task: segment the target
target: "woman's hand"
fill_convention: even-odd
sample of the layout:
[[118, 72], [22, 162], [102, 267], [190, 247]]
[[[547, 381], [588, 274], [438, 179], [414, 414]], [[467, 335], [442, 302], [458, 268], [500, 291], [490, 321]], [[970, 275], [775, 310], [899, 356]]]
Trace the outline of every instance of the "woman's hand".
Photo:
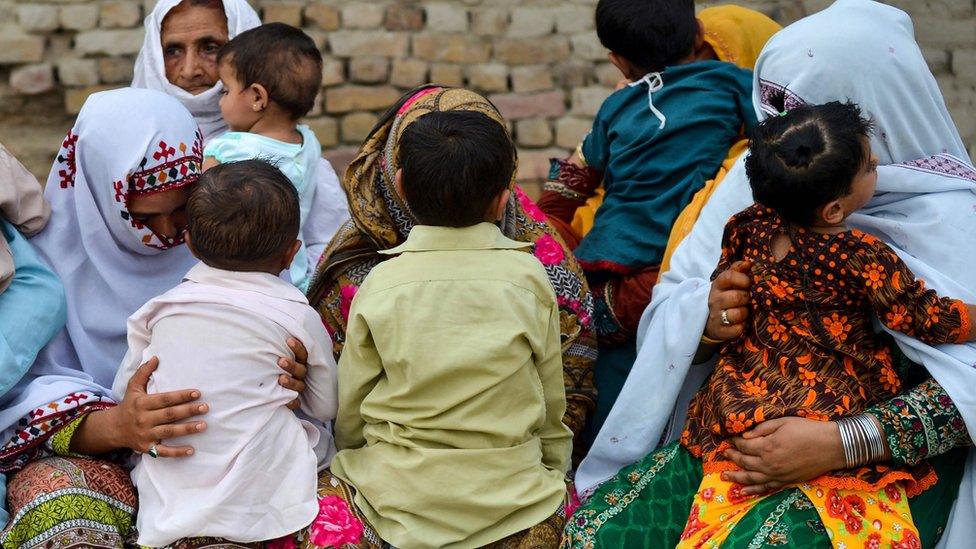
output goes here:
[[769, 493], [788, 485], [809, 481], [831, 471], [846, 468], [846, 463], [840, 433], [836, 423], [818, 421], [795, 417], [787, 417], [766, 421], [739, 437], [733, 439], [734, 448], [725, 452], [726, 457], [743, 469], [739, 471], [730, 471], [723, 473], [723, 479], [743, 485], [743, 494], [751, 495]]
[[192, 455], [194, 450], [190, 445], [173, 447], [162, 444], [164, 440], [200, 433], [207, 428], [204, 421], [179, 422], [208, 412], [207, 404], [195, 402], [200, 396], [200, 392], [194, 389], [152, 394], [147, 393], [148, 381], [158, 365], [158, 359], [154, 357], [139, 367], [128, 383], [123, 399], [118, 405], [112, 408], [91, 413], [79, 427], [71, 441], [71, 451], [87, 455], [96, 455], [122, 448], [126, 448], [145, 453], [154, 444], [159, 457], [186, 457]]
[[[710, 339], [722, 342], [736, 338], [743, 333], [746, 321], [749, 315], [750, 293], [752, 281], [749, 273], [753, 263], [746, 261], [738, 261], [714, 280], [712, 284], [708, 299], [709, 313], [705, 328], [704, 335]], [[723, 310], [728, 323], [723, 322]]]
[[[294, 353], [295, 358], [279, 357], [278, 366], [288, 373], [279, 375], [279, 383], [282, 387], [296, 391], [300, 395], [305, 391], [306, 387], [304, 380], [307, 374], [307, 367], [308, 355], [307, 350], [301, 342], [294, 338], [289, 338], [287, 341], [288, 348]], [[294, 410], [300, 407], [300, 400], [296, 398], [288, 404], [288, 408]]]

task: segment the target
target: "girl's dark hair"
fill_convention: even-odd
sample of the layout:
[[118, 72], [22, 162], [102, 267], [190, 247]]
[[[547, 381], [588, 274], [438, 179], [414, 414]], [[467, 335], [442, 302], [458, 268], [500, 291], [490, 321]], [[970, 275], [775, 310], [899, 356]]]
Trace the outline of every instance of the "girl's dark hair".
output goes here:
[[217, 63], [230, 62], [235, 72], [236, 78], [244, 89], [256, 83], [262, 85], [266, 89], [270, 99], [281, 106], [295, 119], [305, 116], [313, 107], [321, 85], [323, 60], [320, 52], [312, 39], [301, 30], [283, 23], [268, 23], [243, 32], [222, 46], [217, 55]]
[[471, 111], [444, 111], [425, 114], [409, 125], [404, 131], [399, 144], [399, 158], [404, 199], [420, 224], [451, 227], [468, 227], [484, 221], [493, 200], [510, 185], [515, 168], [515, 149], [503, 125], [482, 113]]
[[700, 29], [695, 13], [694, 0], [600, 0], [597, 5], [595, 19], [597, 34], [602, 45], [616, 54], [621, 56], [642, 70], [648, 72], [660, 71], [686, 57], [692, 53]]
[[872, 122], [863, 116], [859, 107], [853, 103], [830, 102], [822, 105], [801, 105], [782, 115], [768, 118], [754, 130], [750, 144], [750, 153], [746, 159], [745, 166], [755, 201], [774, 210], [785, 220], [801, 225], [808, 225], [813, 222], [818, 208], [851, 192], [853, 180], [861, 169], [870, 159], [870, 150], [863, 142], [872, 130]]

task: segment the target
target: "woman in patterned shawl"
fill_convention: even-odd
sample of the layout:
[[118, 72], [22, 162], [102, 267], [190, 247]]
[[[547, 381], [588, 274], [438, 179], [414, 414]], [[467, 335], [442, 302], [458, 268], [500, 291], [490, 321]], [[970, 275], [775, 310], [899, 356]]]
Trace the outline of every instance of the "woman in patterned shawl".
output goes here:
[[[394, 187], [399, 141], [406, 127], [424, 114], [435, 111], [466, 110], [481, 112], [504, 124], [502, 117], [489, 101], [471, 91], [427, 85], [408, 93], [385, 114], [367, 138], [358, 156], [349, 167], [343, 180], [352, 219], [341, 228], [323, 256], [309, 292], [309, 301], [320, 313], [334, 341], [337, 357], [342, 349], [350, 303], [357, 289], [372, 268], [385, 258], [377, 253], [402, 243], [416, 222]], [[560, 305], [564, 369], [567, 403], [567, 410], [564, 422], [578, 435], [594, 405], [593, 367], [596, 357], [596, 343], [590, 328], [593, 301], [582, 271], [539, 209], [519, 188], [515, 188], [501, 227], [505, 235], [515, 240], [535, 243], [534, 253], [544, 265], [554, 288]]]

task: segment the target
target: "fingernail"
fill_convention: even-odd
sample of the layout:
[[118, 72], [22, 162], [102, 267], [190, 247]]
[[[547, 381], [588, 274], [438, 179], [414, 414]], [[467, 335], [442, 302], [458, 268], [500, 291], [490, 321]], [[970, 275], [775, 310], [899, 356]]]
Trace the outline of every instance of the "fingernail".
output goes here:
[[201, 422], [196, 425], [196, 429], [197, 431], [201, 431], [204, 430], [205, 426], [205, 424]]
[[200, 405], [197, 410], [200, 412], [205, 412], [206, 410], [206, 406], [204, 405]]
[[278, 362], [279, 367], [283, 367], [287, 366], [287, 360], [283, 358], [280, 358]]
[[199, 398], [200, 394], [200, 393], [196, 391], [192, 391], [194, 392], [191, 392], [191, 398], [195, 398], [193, 399]]
[[189, 456], [193, 455], [194, 451], [193, 449], [189, 449], [186, 451], [186, 455]]

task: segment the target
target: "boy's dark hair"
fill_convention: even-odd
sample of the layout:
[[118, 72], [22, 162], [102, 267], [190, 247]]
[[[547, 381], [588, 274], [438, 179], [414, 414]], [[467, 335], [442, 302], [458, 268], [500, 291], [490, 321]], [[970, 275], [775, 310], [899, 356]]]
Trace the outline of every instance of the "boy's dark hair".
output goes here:
[[282, 107], [295, 119], [305, 116], [313, 107], [321, 84], [323, 59], [320, 52], [311, 38], [300, 29], [281, 23], [268, 23], [241, 33], [221, 47], [217, 55], [217, 63], [230, 62], [240, 84], [245, 88], [258, 83], [267, 90], [270, 99]]
[[802, 105], [782, 115], [771, 117], [760, 124], [754, 132], [745, 166], [756, 202], [773, 209], [785, 220], [802, 225], [808, 225], [813, 222], [818, 208], [851, 192], [853, 180], [861, 169], [870, 159], [870, 149], [865, 147], [864, 140], [872, 130], [872, 122], [863, 116], [860, 109], [855, 103], [830, 102], [822, 105]]
[[646, 72], [658, 72], [690, 55], [694, 49], [699, 27], [695, 12], [694, 0], [600, 0], [596, 9], [596, 28], [599, 39], [603, 46]]
[[399, 147], [399, 159], [404, 197], [410, 209], [421, 224], [452, 227], [468, 227], [484, 221], [493, 200], [510, 185], [515, 166], [516, 154], [511, 140], [503, 126], [483, 113], [470, 111], [448, 111], [427, 113], [408, 126], [402, 135]]
[[300, 215], [297, 191], [286, 176], [276, 167], [262, 160], [246, 160], [218, 165], [206, 171], [195, 186], [187, 204], [188, 229], [193, 249], [202, 261], [211, 266], [228, 270], [260, 270], [279, 261], [298, 238]]

